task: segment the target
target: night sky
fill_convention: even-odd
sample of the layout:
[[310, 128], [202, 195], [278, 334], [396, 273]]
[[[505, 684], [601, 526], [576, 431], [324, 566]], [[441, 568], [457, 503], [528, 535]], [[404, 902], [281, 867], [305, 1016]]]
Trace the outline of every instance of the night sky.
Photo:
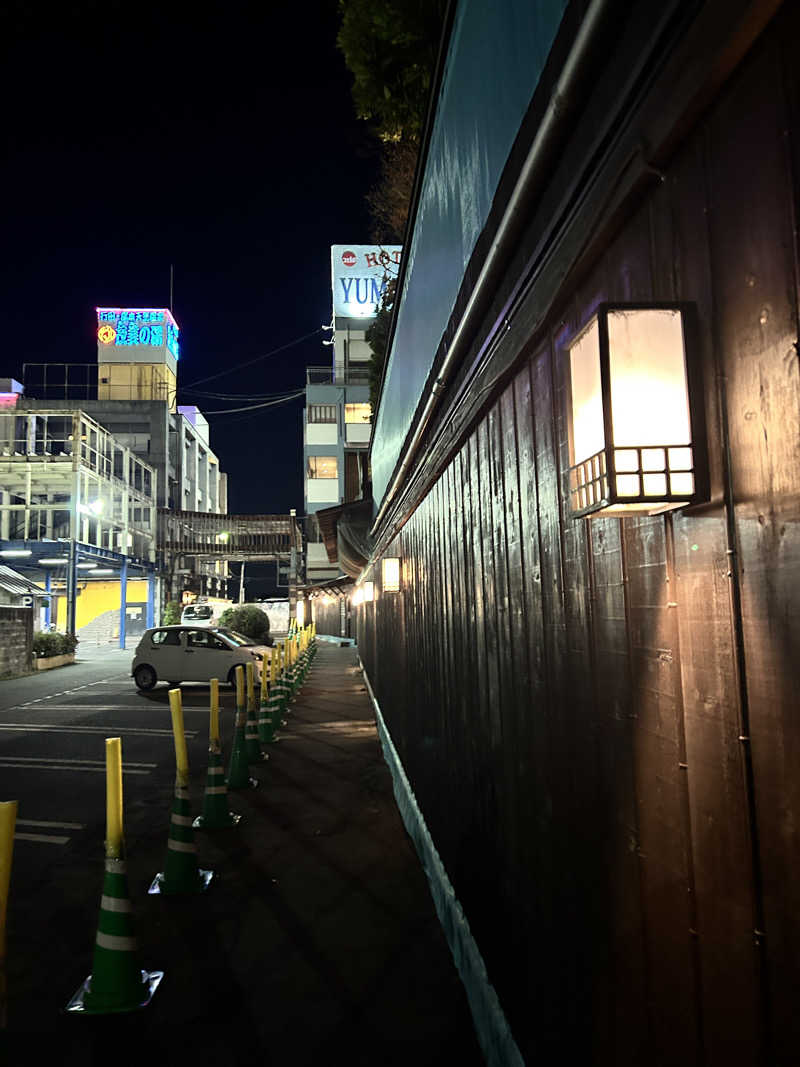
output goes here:
[[[0, 18], [3, 118], [2, 309], [4, 326], [0, 375], [21, 378], [23, 362], [93, 362], [96, 357], [95, 306], [168, 306], [170, 262], [175, 264], [174, 312], [182, 331], [178, 403], [195, 403], [207, 412], [244, 403], [199, 397], [187, 390], [192, 383], [311, 333], [331, 318], [329, 245], [369, 240], [364, 198], [376, 172], [375, 144], [355, 115], [349, 91], [350, 77], [335, 46], [338, 18], [335, 0], [285, 4], [228, 2], [205, 5], [92, 3], [40, 5], [5, 3]], [[212, 446], [228, 475], [230, 513], [276, 513], [303, 509], [301, 400], [257, 414], [209, 415]], [[303, 387], [305, 366], [331, 363], [319, 332], [300, 345], [198, 388], [251, 395]]]

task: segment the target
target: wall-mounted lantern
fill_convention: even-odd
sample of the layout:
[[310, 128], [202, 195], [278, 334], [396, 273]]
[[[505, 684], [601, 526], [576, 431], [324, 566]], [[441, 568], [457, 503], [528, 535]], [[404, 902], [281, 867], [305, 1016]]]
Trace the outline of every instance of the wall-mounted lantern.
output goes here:
[[298, 599], [296, 603], [296, 618], [298, 626], [302, 628], [305, 623], [305, 601], [302, 599]]
[[365, 603], [374, 601], [374, 581], [365, 581], [362, 586], [362, 598]]
[[353, 591], [350, 598], [351, 606], [356, 607], [360, 605], [363, 602], [364, 596], [362, 587], [357, 585]]
[[695, 380], [687, 353], [687, 306], [660, 304], [603, 304], [569, 347], [569, 509], [571, 515], [657, 513], [706, 499], [708, 489], [702, 411], [702, 389]]
[[385, 557], [382, 561], [382, 588], [384, 592], [396, 592], [400, 590], [400, 559], [395, 557]]

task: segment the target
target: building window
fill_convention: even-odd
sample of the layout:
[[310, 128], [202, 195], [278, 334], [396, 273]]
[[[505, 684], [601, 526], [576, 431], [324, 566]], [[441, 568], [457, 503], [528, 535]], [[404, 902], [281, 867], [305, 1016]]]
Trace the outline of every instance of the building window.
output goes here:
[[345, 405], [345, 423], [350, 424], [359, 423], [357, 424], [371, 423], [371, 405], [368, 403], [351, 403]]
[[311, 479], [338, 479], [338, 465], [336, 456], [308, 456], [307, 476]]
[[307, 419], [308, 423], [337, 423], [337, 413], [335, 404], [310, 404], [308, 407], [308, 414]]

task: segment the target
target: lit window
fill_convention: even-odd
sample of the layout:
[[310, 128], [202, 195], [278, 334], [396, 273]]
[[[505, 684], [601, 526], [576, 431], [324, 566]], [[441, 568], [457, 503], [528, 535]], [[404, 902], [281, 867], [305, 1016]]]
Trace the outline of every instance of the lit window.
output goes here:
[[371, 405], [368, 403], [353, 403], [349, 404], [345, 404], [345, 423], [350, 424], [369, 424], [371, 421]]
[[312, 404], [308, 406], [307, 422], [316, 424], [323, 423], [337, 423], [336, 405], [330, 405]]
[[338, 479], [338, 465], [336, 456], [310, 456], [308, 459], [307, 476], [311, 479]]

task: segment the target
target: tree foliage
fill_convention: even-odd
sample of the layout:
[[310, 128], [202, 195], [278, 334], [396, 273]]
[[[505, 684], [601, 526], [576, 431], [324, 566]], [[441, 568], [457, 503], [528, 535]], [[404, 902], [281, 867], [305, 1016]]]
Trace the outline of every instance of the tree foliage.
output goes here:
[[261, 609], [253, 605], [241, 605], [228, 608], [221, 614], [220, 625], [240, 633], [262, 644], [268, 643], [270, 624], [268, 615]]
[[445, 0], [340, 0], [339, 5], [342, 18], [337, 43], [354, 78], [352, 93], [358, 116], [370, 122], [383, 141], [419, 140], [424, 121], [446, 5]]
[[[368, 122], [381, 143], [379, 178], [366, 197], [372, 221], [372, 240], [378, 243], [399, 243], [404, 237], [420, 144], [448, 0], [339, 0], [341, 22], [337, 42], [353, 78], [352, 94], [358, 116]], [[370, 367], [370, 400], [374, 412], [385, 359], [396, 283], [390, 282], [366, 338], [373, 352]]]
[[372, 239], [377, 243], [393, 243], [402, 241], [408, 214], [416, 164], [446, 7], [445, 0], [338, 0], [342, 19], [337, 42], [353, 78], [352, 94], [358, 116], [368, 122], [381, 143], [379, 176], [367, 199], [372, 219]]
[[182, 610], [179, 601], [169, 601], [166, 604], [162, 613], [162, 618], [161, 625], [178, 625], [181, 621]]

